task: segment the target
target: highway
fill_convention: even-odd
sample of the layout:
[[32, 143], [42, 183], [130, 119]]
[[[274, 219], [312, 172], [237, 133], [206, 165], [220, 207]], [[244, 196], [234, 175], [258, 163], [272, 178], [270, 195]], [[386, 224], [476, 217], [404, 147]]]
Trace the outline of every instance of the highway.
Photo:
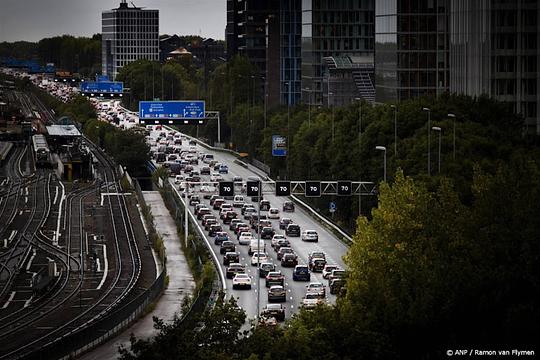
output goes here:
[[[308, 264], [308, 254], [314, 251], [323, 251], [326, 255], [328, 264], [336, 264], [344, 268], [342, 257], [347, 252], [347, 247], [302, 209], [297, 205], [294, 213], [279, 213], [283, 217], [289, 217], [304, 230], [308, 229], [317, 231], [319, 238], [319, 242], [303, 242], [300, 237], [288, 238], [298, 257], [299, 264]], [[220, 223], [236, 245], [236, 250], [240, 252], [241, 263], [245, 265], [248, 273], [252, 279], [252, 290], [232, 290], [232, 279], [226, 279], [227, 293], [237, 298], [239, 304], [246, 312], [248, 318], [254, 318], [257, 310], [257, 280], [260, 280], [260, 310], [268, 303], [264, 278], [259, 278], [256, 267], [250, 264], [251, 256], [248, 255], [248, 245], [239, 245], [233, 232], [220, 221]], [[275, 252], [270, 245], [270, 240], [265, 240], [267, 253], [277, 267], [285, 276], [285, 288], [287, 292], [287, 301], [283, 304], [286, 308], [286, 317], [290, 317], [299, 307], [306, 292], [307, 282], [292, 281], [293, 268], [282, 268]], [[262, 175], [259, 171], [251, 168], [247, 169], [233, 161], [237, 159], [231, 154], [210, 150], [197, 144], [196, 149], [199, 154], [204, 153], [213, 154], [216, 161], [228, 165], [229, 169], [228, 174], [222, 174], [225, 181], [232, 181], [234, 176], [241, 176], [244, 182], [249, 176]], [[311, 282], [321, 282], [326, 286], [327, 302], [335, 303], [336, 296], [330, 294], [326, 279], [322, 279], [322, 274], [311, 272]], [[284, 202], [291, 199], [287, 197], [279, 197], [265, 193], [264, 198], [270, 201], [271, 205], [281, 210]], [[226, 268], [222, 263], [223, 255], [219, 253], [219, 246], [214, 244], [213, 239], [204, 234], [212, 245], [212, 250], [220, 261], [224, 273]], [[284, 230], [279, 230], [279, 220], [271, 220], [276, 234], [284, 234]], [[159, 131], [152, 131], [150, 136], [152, 140], [158, 139]], [[180, 196], [177, 185], [172, 177], [168, 179]], [[209, 175], [201, 175], [202, 182], [211, 180]], [[182, 150], [188, 150], [189, 146], [187, 141], [183, 141]], [[202, 166], [207, 165], [199, 161], [199, 165], [193, 167], [199, 170]], [[218, 210], [212, 210], [214, 215], [219, 219]], [[209, 205], [209, 200], [204, 199], [200, 196], [202, 202]], [[241, 220], [240, 209], [236, 208]], [[189, 207], [189, 211], [193, 212], [193, 207]], [[245, 197], [249, 203], [250, 198]], [[254, 237], [257, 234], [253, 231]], [[268, 212], [260, 212], [264, 214]]]

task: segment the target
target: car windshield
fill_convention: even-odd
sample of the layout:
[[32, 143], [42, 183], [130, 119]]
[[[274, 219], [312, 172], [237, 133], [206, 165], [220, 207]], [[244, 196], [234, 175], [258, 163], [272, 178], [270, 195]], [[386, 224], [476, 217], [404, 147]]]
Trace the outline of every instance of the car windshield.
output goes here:
[[296, 267], [296, 272], [300, 274], [303, 274], [308, 272], [308, 269], [305, 267], [298, 267], [297, 269]]

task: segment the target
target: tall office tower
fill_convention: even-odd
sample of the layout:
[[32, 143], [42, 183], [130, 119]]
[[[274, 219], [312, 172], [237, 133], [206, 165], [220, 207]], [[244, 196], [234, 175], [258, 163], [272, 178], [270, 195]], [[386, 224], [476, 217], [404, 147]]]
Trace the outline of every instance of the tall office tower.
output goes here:
[[118, 8], [102, 12], [102, 74], [108, 75], [110, 79], [114, 79], [123, 66], [140, 59], [159, 60], [159, 10], [148, 10], [136, 7], [129, 7], [125, 0], [122, 0]]
[[540, 68], [540, 31], [538, 20], [540, 16], [540, 6], [538, 0], [451, 0], [450, 12], [450, 91], [475, 96], [486, 94], [499, 100], [513, 104], [515, 112], [524, 115], [528, 132], [540, 134], [540, 118], [539, 114], [540, 104], [540, 78], [537, 73]]
[[448, 27], [448, 0], [377, 0], [375, 14], [375, 72], [376, 102], [399, 101], [419, 96], [440, 94], [449, 90]]
[[302, 0], [302, 23], [301, 54], [302, 102], [317, 105], [327, 105], [333, 94], [329, 92], [324, 80], [325, 74], [325, 57], [347, 57], [351, 58], [373, 56], [374, 46], [374, 18], [375, 0]]
[[290, 105], [299, 104], [301, 97], [301, 40], [302, 22], [301, 18], [302, 0], [280, 0], [279, 12], [280, 32], [280, 46], [279, 50], [280, 64], [280, 103], [286, 105]]

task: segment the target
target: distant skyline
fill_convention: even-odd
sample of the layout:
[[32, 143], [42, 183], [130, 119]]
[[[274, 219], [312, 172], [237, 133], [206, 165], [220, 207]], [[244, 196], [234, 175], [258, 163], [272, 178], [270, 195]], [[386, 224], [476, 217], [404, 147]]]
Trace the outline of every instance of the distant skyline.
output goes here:
[[[22, 40], [36, 42], [43, 38], [67, 34], [75, 36], [91, 36], [97, 33], [101, 33], [101, 12], [119, 7], [121, 0], [31, 0], [27, 1], [15, 0], [2, 0], [2, 9], [0, 13], [0, 42], [6, 41], [10, 42]], [[226, 20], [226, 0], [149, 0], [141, 1], [133, 0], [135, 6], [160, 10], [160, 34], [199, 35], [216, 39], [224, 39]]]

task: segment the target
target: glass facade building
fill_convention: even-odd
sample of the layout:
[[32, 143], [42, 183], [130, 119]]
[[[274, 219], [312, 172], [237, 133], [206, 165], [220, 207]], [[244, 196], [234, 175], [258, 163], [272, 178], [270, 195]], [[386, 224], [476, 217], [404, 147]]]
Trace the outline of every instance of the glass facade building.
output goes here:
[[328, 104], [327, 94], [324, 90], [323, 80], [325, 63], [323, 57], [358, 56], [372, 56], [374, 49], [374, 22], [375, 0], [302, 0], [301, 69], [301, 83], [302, 99], [303, 103], [310, 103], [314, 105], [324, 105]]
[[449, 90], [448, 4], [449, 0], [378, 0], [376, 4], [375, 17], [375, 74], [376, 102], [399, 101], [419, 96], [440, 94]]
[[450, 10], [450, 91], [475, 96], [485, 94], [513, 105], [515, 112], [524, 115], [528, 132], [540, 134], [540, 118], [538, 112], [540, 104], [540, 78], [537, 73], [540, 66], [540, 34], [538, 20], [540, 16], [540, 6], [538, 0], [452, 0]]
[[117, 9], [102, 12], [102, 75], [108, 75], [110, 79], [114, 79], [123, 66], [140, 59], [159, 60], [159, 10], [148, 10], [135, 7], [129, 7], [124, 0]]
[[280, 23], [280, 104], [293, 105], [299, 103], [301, 98], [301, 32], [302, 28], [301, 15], [301, 10], [302, 0], [280, 0], [280, 9], [279, 13]]

